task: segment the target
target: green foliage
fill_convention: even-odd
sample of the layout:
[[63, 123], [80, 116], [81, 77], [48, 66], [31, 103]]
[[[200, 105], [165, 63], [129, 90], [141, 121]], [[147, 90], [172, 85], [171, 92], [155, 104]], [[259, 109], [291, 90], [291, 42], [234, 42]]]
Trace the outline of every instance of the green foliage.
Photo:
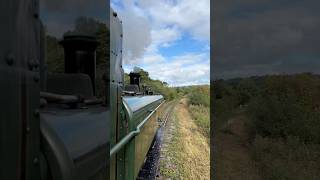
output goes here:
[[124, 83], [126, 84], [130, 84], [130, 78], [128, 74], [126, 73], [124, 73]]
[[257, 96], [258, 92], [258, 89], [255, 82], [251, 79], [247, 78], [249, 79], [244, 79], [240, 81], [238, 85], [236, 87], [238, 97], [238, 103], [242, 105], [248, 103], [253, 97]]
[[189, 105], [189, 111], [194, 120], [196, 124], [201, 130], [202, 134], [209, 139], [210, 137], [210, 109], [211, 108], [200, 105]]
[[60, 73], [64, 72], [64, 52], [63, 48], [59, 43], [58, 39], [52, 36], [50, 36], [48, 35], [46, 39], [46, 58], [48, 70], [48, 72], [53, 73]]
[[239, 96], [236, 87], [236, 85], [230, 84], [226, 81], [220, 80], [213, 82], [213, 98], [212, 102], [213, 112], [213, 117], [215, 124], [214, 126], [215, 130], [219, 130], [228, 118], [232, 113], [238, 106], [240, 104], [239, 101]]
[[189, 104], [196, 105], [201, 105], [206, 107], [210, 107], [210, 93], [209, 86], [194, 86], [191, 90], [188, 97], [189, 97]]
[[252, 129], [255, 131], [253, 135], [258, 134], [264, 137], [266, 136], [274, 138], [286, 138], [289, 136], [294, 136], [305, 142], [314, 143], [320, 143], [320, 113], [319, 109], [320, 105], [320, 91], [319, 77], [313, 76], [309, 74], [299, 74], [301, 75], [289, 76], [274, 76], [266, 78], [264, 85], [263, 83], [261, 94], [250, 104], [249, 113], [253, 120], [253, 125]]
[[109, 53], [110, 55], [109, 46], [109, 38], [110, 40], [109, 34], [110, 36], [109, 30], [104, 23], [99, 23], [97, 22], [99, 25], [95, 33], [98, 42], [98, 46], [96, 50], [96, 65], [98, 66], [102, 64], [106, 64], [109, 63]]
[[[202, 86], [192, 86], [186, 87], [184, 90], [189, 93], [187, 94], [189, 107], [189, 111], [194, 121], [201, 130], [202, 134], [209, 139], [210, 135], [210, 89], [209, 85], [204, 85]], [[181, 89], [179, 89], [179, 91], [184, 91]]]
[[320, 170], [318, 166], [320, 162], [320, 76], [307, 73], [303, 74], [289, 75], [276, 75], [224, 81], [216, 81], [214, 85], [214, 98], [213, 102], [214, 112], [215, 128], [220, 127], [234, 110], [242, 108], [249, 118], [246, 122], [247, 128], [249, 135], [250, 150], [261, 171], [263, 177], [267, 179], [317, 179], [320, 175]]
[[98, 44], [96, 51], [96, 93], [98, 97], [101, 97], [105, 95], [105, 89], [106, 87], [104, 79], [103, 81], [103, 76], [105, 73], [109, 73], [109, 62], [110, 64], [109, 57], [110, 53], [109, 48], [109, 38], [110, 40], [109, 34], [110, 36], [109, 30], [104, 23], [95, 22], [98, 24], [95, 34], [97, 38]]
[[218, 125], [223, 123], [231, 112], [238, 107], [245, 107], [248, 105], [249, 115], [252, 119], [252, 124], [250, 125], [252, 140], [257, 133], [264, 137], [266, 136], [276, 138], [285, 138], [288, 136], [296, 136], [306, 142], [320, 142], [320, 128], [320, 90], [319, 77], [311, 74], [299, 74], [297, 75], [284, 75], [249, 78], [226, 81], [219, 80], [214, 83], [214, 98], [213, 102], [214, 112], [214, 117], [217, 121]]
[[286, 141], [278, 139], [270, 138], [262, 138], [261, 136], [257, 136], [254, 141], [252, 147], [252, 151], [253, 157], [259, 166], [261, 170], [262, 176], [268, 179], [276, 179], [274, 180], [283, 179], [297, 180], [314, 179], [318, 179], [320, 176], [320, 171], [319, 167], [320, 161], [320, 144], [309, 144], [301, 143], [301, 140], [298, 138], [289, 136]]

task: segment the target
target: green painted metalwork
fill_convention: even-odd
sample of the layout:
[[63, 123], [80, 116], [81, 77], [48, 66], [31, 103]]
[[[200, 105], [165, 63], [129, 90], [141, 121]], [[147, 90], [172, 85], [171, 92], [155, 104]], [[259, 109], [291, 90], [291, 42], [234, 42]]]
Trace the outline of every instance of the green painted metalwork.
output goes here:
[[[136, 178], [141, 167], [143, 165], [144, 159], [151, 145], [152, 141], [159, 126], [158, 121], [158, 111], [164, 102], [163, 97], [161, 96], [140, 96], [138, 97], [123, 97], [123, 109], [121, 109], [125, 111], [125, 119], [122, 119], [123, 122], [128, 122], [127, 130], [127, 134], [115, 145], [111, 148], [110, 153], [111, 159], [116, 156], [118, 157], [117, 162], [117, 177], [114, 177], [114, 179], [134, 179]], [[128, 103], [127, 99], [131, 99], [132, 101]], [[120, 153], [121, 161], [118, 156], [119, 152]], [[137, 104], [141, 104], [138, 107]], [[135, 100], [139, 99], [139, 101]]]
[[[158, 128], [157, 115], [157, 111], [161, 106], [163, 102], [163, 97], [133, 112], [131, 117], [129, 121], [129, 129], [132, 130], [139, 126], [140, 133], [128, 144], [127, 151], [130, 155], [127, 162], [128, 164], [127, 175], [127, 179], [134, 179], [136, 178], [141, 167], [144, 162], [145, 155], [146, 155], [150, 147], [151, 143]], [[154, 112], [149, 116], [150, 111]], [[145, 125], [141, 127], [140, 125]]]
[[[121, 118], [123, 110], [122, 112], [121, 96], [123, 89], [123, 83], [124, 81], [122, 65], [122, 25], [120, 20], [115, 12], [111, 8], [110, 15], [110, 73], [109, 71], [110, 79], [109, 78], [110, 86], [110, 102], [111, 116], [110, 137], [111, 135], [110, 144], [111, 149], [121, 138], [125, 136], [126, 132], [125, 125], [126, 123], [124, 122], [125, 118]], [[110, 168], [110, 179], [123, 179], [125, 170], [125, 160], [124, 162], [125, 155], [123, 150], [113, 157], [110, 157], [111, 161]]]
[[147, 121], [151, 119], [152, 116], [157, 110], [164, 102], [163, 100], [160, 105], [153, 110], [151, 112], [136, 128], [134, 131], [132, 131], [123, 138], [122, 138], [120, 142], [119, 142], [114, 146], [113, 147], [110, 151], [110, 156], [112, 156], [119, 151], [131, 140], [136, 136], [140, 134], [141, 132], [141, 130], [147, 122]]

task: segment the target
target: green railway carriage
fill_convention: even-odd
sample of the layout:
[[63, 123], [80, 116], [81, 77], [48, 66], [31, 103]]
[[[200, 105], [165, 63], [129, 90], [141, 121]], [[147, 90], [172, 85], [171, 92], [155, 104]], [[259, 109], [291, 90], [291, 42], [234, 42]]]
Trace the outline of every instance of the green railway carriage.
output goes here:
[[[132, 172], [127, 172], [130, 173], [136, 177], [138, 174], [140, 169], [143, 164], [144, 160], [149, 149], [152, 144], [153, 138], [159, 126], [159, 108], [163, 102], [163, 97], [160, 95], [156, 96], [134, 98], [132, 97], [124, 99], [130, 109], [126, 110], [133, 115], [129, 116], [130, 125], [129, 126], [130, 131], [135, 130], [140, 124], [143, 125], [140, 130], [141, 133], [137, 135], [129, 145], [127, 152], [134, 152], [131, 157], [131, 161], [128, 161], [128, 167], [133, 166], [135, 167], [128, 171], [134, 171]], [[131, 100], [135, 101], [141, 99], [143, 102], [143, 107], [138, 109], [134, 109], [134, 102], [130, 102]], [[151, 116], [148, 114], [155, 112]]]
[[125, 124], [123, 133], [117, 144], [111, 148], [110, 157], [117, 156], [117, 162], [113, 162], [112, 166], [117, 166], [117, 178], [112, 176], [112, 179], [135, 179], [137, 176], [141, 167], [143, 164], [147, 153], [152, 143], [154, 137], [159, 126], [159, 113], [161, 113], [161, 107], [164, 102], [162, 95], [148, 95], [146, 96], [133, 96], [123, 97], [124, 115], [120, 121]]

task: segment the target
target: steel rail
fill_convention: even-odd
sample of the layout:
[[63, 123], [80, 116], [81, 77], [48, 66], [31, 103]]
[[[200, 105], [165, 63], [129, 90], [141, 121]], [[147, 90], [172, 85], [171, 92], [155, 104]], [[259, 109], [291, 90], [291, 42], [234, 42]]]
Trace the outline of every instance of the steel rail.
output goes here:
[[157, 110], [165, 101], [164, 101], [159, 105], [152, 111], [151, 112], [137, 127], [136, 130], [132, 131], [123, 138], [122, 137], [121, 141], [116, 144], [110, 151], [110, 157], [111, 157], [118, 152], [134, 137], [139, 134], [140, 134], [141, 130], [141, 129], [144, 125]]

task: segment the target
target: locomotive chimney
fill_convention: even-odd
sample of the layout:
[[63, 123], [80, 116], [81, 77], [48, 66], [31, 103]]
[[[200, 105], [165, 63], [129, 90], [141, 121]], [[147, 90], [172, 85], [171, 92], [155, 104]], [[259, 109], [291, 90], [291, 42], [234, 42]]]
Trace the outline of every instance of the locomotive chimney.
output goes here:
[[87, 35], [65, 35], [63, 40], [59, 43], [64, 47], [65, 63], [65, 73], [84, 73], [89, 75], [91, 79], [92, 85], [95, 94], [95, 87], [96, 65], [96, 50], [98, 43], [95, 37]]
[[140, 75], [141, 77], [140, 73], [136, 72], [130, 72], [129, 77], [130, 75], [130, 84], [133, 85], [138, 85], [139, 88], [140, 86]]

